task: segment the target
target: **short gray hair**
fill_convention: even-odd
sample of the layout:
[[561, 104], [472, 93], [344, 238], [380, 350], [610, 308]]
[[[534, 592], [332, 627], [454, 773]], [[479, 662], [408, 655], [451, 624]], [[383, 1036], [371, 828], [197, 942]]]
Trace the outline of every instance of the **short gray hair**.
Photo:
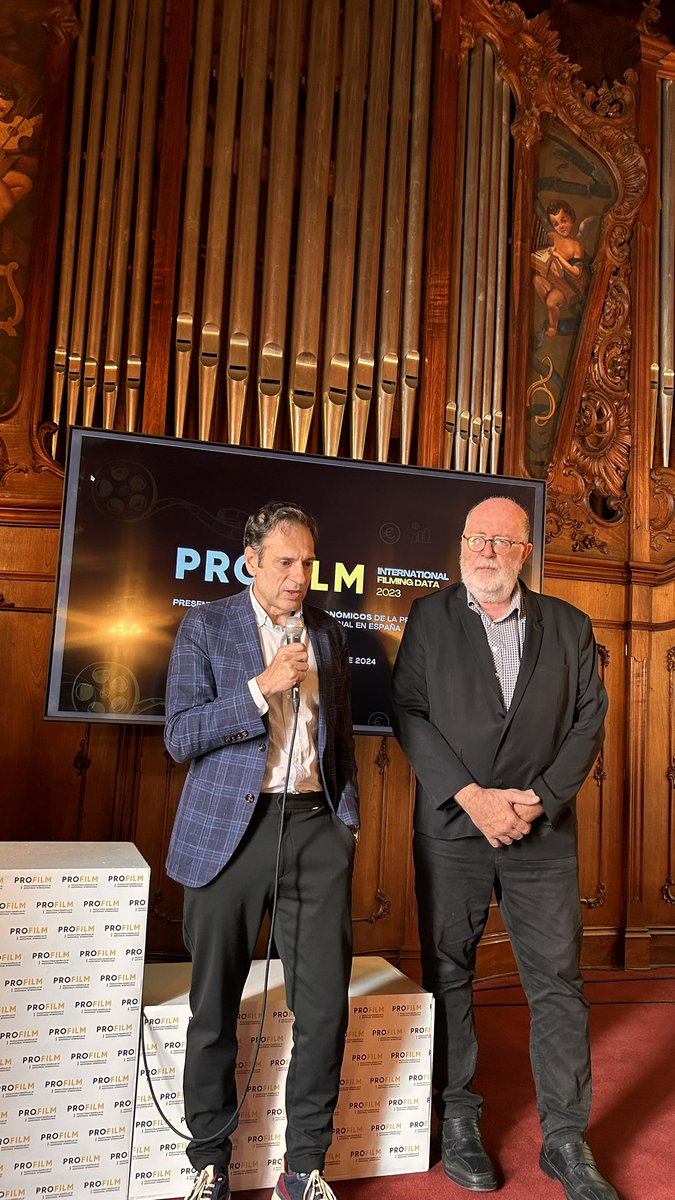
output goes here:
[[313, 515], [295, 503], [286, 501], [269, 501], [248, 517], [245, 526], [243, 543], [245, 547], [250, 547], [260, 555], [265, 538], [278, 526], [297, 524], [308, 529], [316, 546], [319, 534], [318, 524]]

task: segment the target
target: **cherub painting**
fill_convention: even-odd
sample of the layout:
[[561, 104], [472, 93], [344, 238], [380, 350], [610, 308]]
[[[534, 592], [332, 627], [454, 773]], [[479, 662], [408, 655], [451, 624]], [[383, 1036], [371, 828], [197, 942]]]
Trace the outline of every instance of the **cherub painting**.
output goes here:
[[56, 7], [47, 0], [0, 0], [0, 421], [11, 411], [19, 395], [26, 324], [25, 301], [32, 269], [39, 271], [41, 264], [32, 262], [40, 163], [42, 155], [42, 131], [49, 42], [48, 16]]
[[33, 180], [37, 170], [36, 133], [41, 124], [42, 114], [30, 117], [17, 114], [16, 107], [18, 96], [17, 90], [11, 81], [0, 77], [0, 225], [4, 222], [17, 205], [33, 189]]
[[531, 262], [534, 273], [533, 281], [536, 292], [546, 305], [548, 322], [544, 335], [550, 338], [556, 336], [560, 331], [561, 314], [567, 310], [576, 309], [585, 297], [590, 279], [589, 260], [581, 241], [574, 235], [577, 219], [575, 211], [566, 201], [557, 198], [548, 203], [546, 214], [552, 230], [548, 235], [549, 245], [532, 253]]
[[532, 290], [529, 359], [525, 401], [527, 410], [527, 466], [534, 476], [545, 477], [580, 346], [585, 311], [592, 298], [593, 268], [599, 250], [603, 218], [616, 201], [616, 185], [608, 168], [595, 151], [553, 116], [542, 119], [543, 136], [539, 145], [534, 189], [530, 249]]

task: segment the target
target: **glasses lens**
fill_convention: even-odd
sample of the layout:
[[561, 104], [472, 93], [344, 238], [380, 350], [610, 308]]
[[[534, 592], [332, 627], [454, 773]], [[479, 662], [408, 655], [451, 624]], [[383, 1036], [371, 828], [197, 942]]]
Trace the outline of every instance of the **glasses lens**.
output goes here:
[[505, 554], [509, 552], [512, 544], [510, 540], [498, 537], [492, 539], [493, 550], [497, 554]]
[[466, 540], [469, 549], [475, 552], [480, 552], [484, 547], [486, 543], [486, 539], [482, 536], [477, 535], [467, 536]]

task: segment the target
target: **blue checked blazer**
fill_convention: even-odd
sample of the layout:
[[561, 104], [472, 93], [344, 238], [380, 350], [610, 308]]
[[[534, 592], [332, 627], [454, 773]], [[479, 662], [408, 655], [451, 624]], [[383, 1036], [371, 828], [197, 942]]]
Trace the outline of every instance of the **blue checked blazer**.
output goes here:
[[[167, 862], [168, 876], [189, 887], [200, 887], [212, 880], [229, 861], [250, 822], [263, 781], [268, 751], [267, 717], [259, 715], [247, 683], [265, 669], [255, 613], [247, 590], [189, 611], [180, 625], [168, 669], [165, 745], [176, 762], [191, 761], [171, 836]], [[345, 631], [337, 621], [320, 610], [304, 604], [302, 613], [317, 660], [319, 683], [318, 757], [324, 791], [338, 817], [351, 826], [360, 824], [351, 713], [351, 676]]]

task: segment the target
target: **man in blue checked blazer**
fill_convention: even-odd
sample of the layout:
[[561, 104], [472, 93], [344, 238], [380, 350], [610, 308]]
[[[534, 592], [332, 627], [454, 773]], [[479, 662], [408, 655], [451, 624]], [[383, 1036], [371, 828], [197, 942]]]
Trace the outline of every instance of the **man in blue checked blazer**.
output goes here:
[[[275, 501], [265, 505], [247, 520], [243, 546], [253, 586], [238, 594], [191, 610], [180, 625], [169, 667], [165, 742], [174, 759], [191, 762], [173, 829], [167, 863], [168, 874], [185, 886], [184, 934], [193, 964], [184, 1083], [186, 1119], [193, 1137], [186, 1150], [197, 1173], [191, 1197], [229, 1198], [228, 1171], [236, 1108], [237, 1014], [263, 918], [272, 909], [278, 852], [279, 856], [275, 941], [284, 966], [288, 1004], [294, 1012], [294, 1046], [286, 1083], [287, 1170], [281, 1174], [274, 1193], [283, 1200], [334, 1197], [321, 1173], [330, 1143], [347, 1023], [352, 946], [351, 885], [359, 816], [351, 708], [351, 680], [346, 636], [340, 624], [322, 611], [303, 604], [311, 578], [318, 529], [312, 516], [296, 505]], [[285, 638], [288, 616], [294, 616], [295, 639]]]

